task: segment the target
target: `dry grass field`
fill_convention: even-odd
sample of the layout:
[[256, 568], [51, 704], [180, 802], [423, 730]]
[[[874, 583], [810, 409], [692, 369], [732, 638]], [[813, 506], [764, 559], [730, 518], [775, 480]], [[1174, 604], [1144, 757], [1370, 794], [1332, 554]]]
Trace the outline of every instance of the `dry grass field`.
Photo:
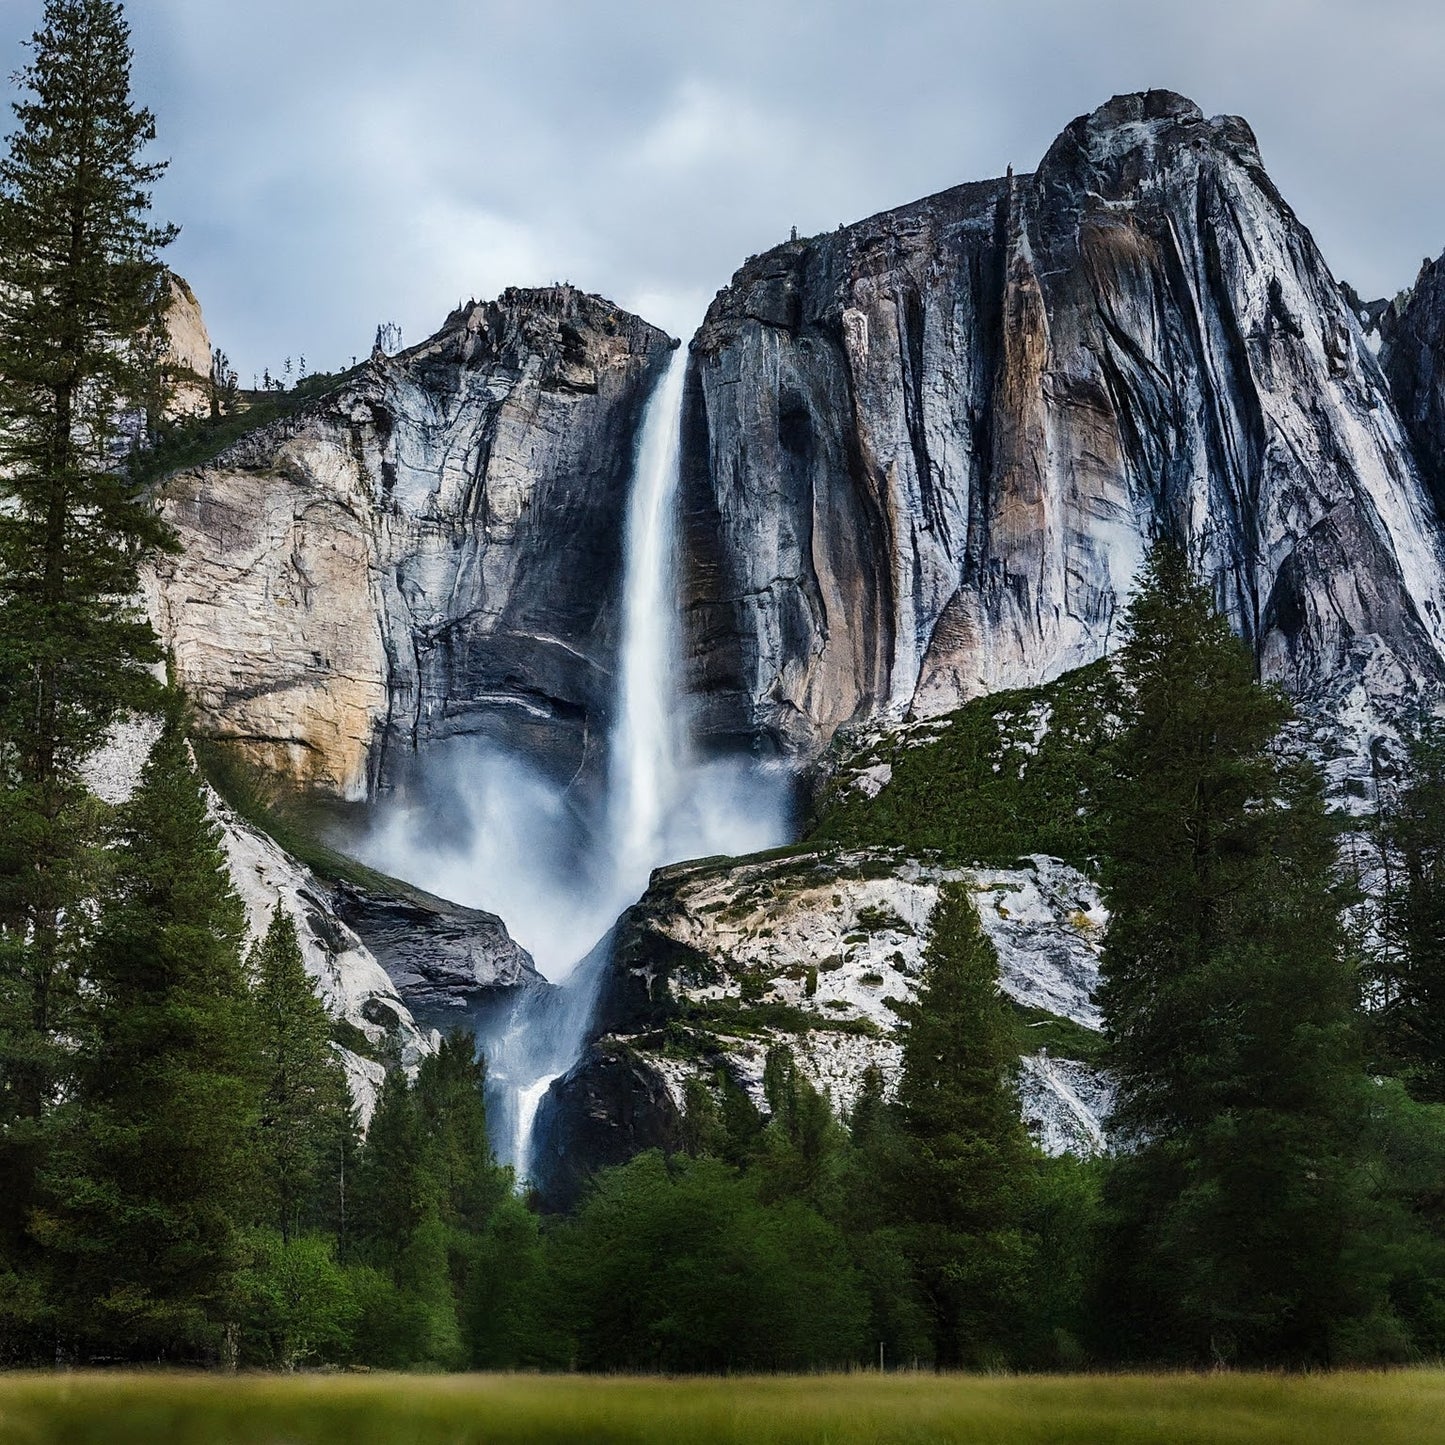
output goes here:
[[1098, 1445], [1271, 1445], [1275, 1442], [1344, 1445], [1401, 1445], [1406, 1442], [1445, 1442], [1445, 1369], [1313, 1376], [1181, 1375], [1018, 1377], [875, 1375], [671, 1379], [563, 1376], [218, 1376], [163, 1374], [0, 1375], [0, 1440], [6, 1445], [450, 1445], [575, 1445], [580, 1442], [653, 1442], [657, 1445], [794, 1445], [886, 1445], [957, 1441], [977, 1445]]

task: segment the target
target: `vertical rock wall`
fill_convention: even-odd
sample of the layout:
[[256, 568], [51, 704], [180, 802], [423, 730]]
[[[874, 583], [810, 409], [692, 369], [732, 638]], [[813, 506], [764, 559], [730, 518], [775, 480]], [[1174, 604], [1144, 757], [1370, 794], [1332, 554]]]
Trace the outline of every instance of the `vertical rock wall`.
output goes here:
[[1108, 650], [1146, 545], [1163, 532], [1184, 539], [1266, 674], [1302, 697], [1338, 698], [1362, 677], [1372, 699], [1405, 697], [1441, 678], [1445, 632], [1445, 564], [1436, 517], [1380, 370], [1313, 242], [1268, 179], [1249, 128], [1237, 118], [1209, 119], [1179, 95], [1123, 95], [1066, 128], [1034, 174], [965, 186], [749, 261], [714, 302], [695, 341], [686, 442], [693, 675], [705, 728], [716, 736], [751, 735], [807, 760], [845, 723], [933, 714], [1000, 687], [1034, 685]]

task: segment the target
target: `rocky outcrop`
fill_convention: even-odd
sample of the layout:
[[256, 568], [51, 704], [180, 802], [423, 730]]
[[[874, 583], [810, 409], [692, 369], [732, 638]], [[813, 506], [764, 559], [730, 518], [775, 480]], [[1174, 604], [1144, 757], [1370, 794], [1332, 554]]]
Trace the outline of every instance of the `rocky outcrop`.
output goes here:
[[980, 693], [1038, 683], [1108, 651], [1144, 547], [1162, 532], [1181, 537], [1266, 675], [1328, 712], [1362, 678], [1369, 704], [1409, 697], [1445, 673], [1445, 560], [1435, 516], [1377, 362], [1313, 242], [1269, 180], [1248, 125], [1233, 117], [1209, 119], [1179, 95], [1154, 92], [1119, 97], [1065, 129], [1034, 174], [961, 186], [826, 235], [788, 243], [748, 262], [714, 302], [695, 341], [685, 428], [690, 627], [702, 726], [717, 739], [745, 735], [810, 760], [841, 724], [941, 713]]
[[623, 1163], [648, 1149], [676, 1150], [681, 1144], [681, 1113], [663, 1077], [640, 1055], [614, 1040], [593, 1045], [579, 1062], [551, 1086], [539, 1107], [535, 1127], [536, 1146], [531, 1174], [538, 1192], [551, 1210], [568, 1210], [579, 1200], [593, 1171]]
[[[278, 906], [294, 920], [304, 963], [332, 1019], [343, 1028], [347, 1042], [334, 1045], [344, 1066], [362, 1126], [369, 1124], [389, 1061], [413, 1071], [434, 1048], [432, 1035], [420, 1028], [389, 977], [359, 936], [338, 916], [330, 888], [261, 831], [247, 823], [212, 790], [206, 788], [207, 807], [219, 833], [231, 882], [244, 907], [249, 943], [263, 938]], [[87, 760], [82, 776], [92, 792], [105, 803], [121, 806], [134, 794], [161, 727], [158, 719], [125, 720], [113, 727], [105, 745]]]
[[369, 1123], [389, 1064], [397, 1064], [412, 1073], [434, 1049], [433, 1034], [420, 1026], [387, 973], [359, 935], [338, 916], [329, 887], [277, 845], [269, 836], [245, 822], [212, 793], [211, 810], [220, 827], [232, 882], [246, 909], [248, 933], [253, 942], [263, 936], [278, 906], [294, 919], [304, 963], [331, 1018], [346, 1027], [349, 1042], [338, 1047], [363, 1128]]
[[969, 889], [999, 960], [1002, 989], [1018, 1005], [1022, 1060], [1020, 1090], [1025, 1120], [1044, 1149], [1088, 1154], [1103, 1150], [1111, 1090], [1092, 1060], [1100, 1022], [1093, 996], [1106, 917], [1096, 888], [1082, 873], [1042, 855], [1009, 868], [949, 867], [891, 850], [820, 848], [788, 856], [678, 865], [655, 873], [648, 893], [619, 923], [596, 1017], [597, 1043], [549, 1092], [539, 1116], [539, 1137], [551, 1139], [548, 1170], [537, 1174], [545, 1196], [575, 1190], [579, 1175], [647, 1147], [662, 1147], [675, 1131], [689, 1077], [709, 1084], [724, 1069], [766, 1111], [762, 1082], [768, 1049], [786, 1045], [804, 1073], [840, 1113], [851, 1108], [866, 1069], [878, 1066], [889, 1090], [896, 1085], [902, 1059], [898, 1008], [916, 997], [931, 917], [941, 884], [960, 881]]
[[[438, 1030], [465, 1024], [481, 1034], [488, 1022], [505, 1017], [517, 1003], [553, 991], [496, 916], [449, 903], [398, 881], [363, 872], [361, 881], [320, 878], [207, 788], [208, 808], [220, 834], [231, 882], [244, 906], [250, 942], [263, 937], [278, 906], [294, 919], [305, 966], [337, 1028], [336, 1050], [344, 1065], [363, 1128], [370, 1120], [388, 1066], [399, 1066], [412, 1073], [434, 1049]], [[88, 760], [83, 775], [90, 790], [107, 804], [122, 805], [134, 792], [160, 729], [157, 720], [141, 719], [117, 724], [104, 747]]]
[[443, 1031], [462, 1025], [482, 1034], [499, 1006], [512, 1004], [520, 993], [550, 988], [535, 968], [530, 955], [510, 937], [501, 919], [490, 913], [457, 905], [397, 884], [386, 892], [349, 881], [334, 883], [329, 893], [336, 916], [362, 939], [421, 1025]]
[[1432, 487], [1438, 505], [1445, 509], [1445, 256], [1424, 264], [1410, 293], [1386, 312], [1381, 360], [1392, 387], [1395, 404], [1414, 445], [1420, 467]]
[[431, 739], [463, 732], [497, 736], [564, 779], [593, 761], [609, 701], [624, 500], [640, 413], [671, 344], [663, 333], [597, 297], [559, 286], [462, 307], [431, 340], [392, 359], [379, 352], [341, 387], [295, 416], [245, 437], [213, 463], [171, 477], [160, 490], [160, 507], [184, 549], [157, 564], [149, 585], [153, 617], [209, 734], [236, 747], [251, 763], [317, 791], [359, 800], [405, 772], [409, 752]]
[[209, 414], [211, 402], [210, 378], [212, 366], [212, 344], [199, 301], [191, 287], [182, 277], [172, 274], [170, 278], [170, 296], [165, 318], [168, 342], [165, 360], [172, 388], [167, 407], [167, 414], [172, 420]]

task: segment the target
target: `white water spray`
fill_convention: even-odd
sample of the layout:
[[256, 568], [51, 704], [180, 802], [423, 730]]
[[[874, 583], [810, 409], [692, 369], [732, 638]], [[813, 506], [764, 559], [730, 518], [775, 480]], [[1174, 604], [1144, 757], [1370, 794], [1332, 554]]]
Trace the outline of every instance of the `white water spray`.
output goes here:
[[678, 492], [686, 350], [678, 348], [645, 407], [625, 519], [616, 710], [609, 742], [607, 787], [601, 825], [566, 846], [566, 790], [543, 781], [527, 763], [490, 745], [435, 750], [437, 777], [472, 824], [464, 846], [438, 845], [425, 808], [385, 808], [364, 850], [368, 862], [446, 896], [499, 914], [549, 977], [568, 981], [562, 994], [519, 1003], [502, 1031], [482, 1039], [495, 1085], [503, 1092], [493, 1119], [497, 1153], [525, 1179], [534, 1162], [534, 1124], [548, 1088], [582, 1054], [591, 1021], [592, 998], [609, 950], [589, 949], [645, 890], [652, 869], [689, 857], [753, 852], [785, 841], [789, 824], [787, 780], [741, 757], [699, 762], [694, 754], [681, 682], [679, 607]]
[[559, 1074], [543, 1074], [531, 1083], [518, 1089], [512, 1144], [512, 1164], [519, 1181], [530, 1178], [532, 1136], [536, 1115], [542, 1099]]

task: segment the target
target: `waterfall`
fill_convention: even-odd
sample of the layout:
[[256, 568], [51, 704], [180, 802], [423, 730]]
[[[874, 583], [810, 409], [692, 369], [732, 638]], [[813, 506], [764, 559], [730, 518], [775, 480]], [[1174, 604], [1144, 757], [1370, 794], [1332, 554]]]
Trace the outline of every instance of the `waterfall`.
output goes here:
[[362, 854], [375, 866], [448, 897], [496, 912], [561, 989], [519, 1001], [492, 1031], [478, 1037], [489, 1063], [492, 1133], [497, 1154], [525, 1179], [534, 1162], [534, 1122], [549, 1087], [578, 1059], [587, 1041], [596, 989], [611, 956], [608, 935], [618, 916], [644, 893], [653, 868], [692, 857], [753, 852], [787, 839], [789, 784], [745, 757], [696, 758], [681, 683], [678, 532], [679, 446], [688, 352], [678, 347], [647, 403], [640, 430], [625, 517], [614, 718], [608, 742], [606, 790], [600, 817], [575, 847], [560, 843], [571, 816], [565, 789], [543, 780], [526, 762], [486, 744], [434, 755], [434, 780], [473, 823], [465, 849], [439, 848], [425, 807], [382, 812]]
[[[641, 427], [625, 515], [616, 704], [609, 744], [605, 813], [598, 841], [605, 854], [596, 870], [603, 879], [603, 909], [610, 922], [645, 891], [652, 868], [666, 861], [679, 781], [686, 769], [688, 752], [678, 682], [676, 507], [686, 349], [678, 347], [648, 401]], [[551, 1001], [517, 1009], [492, 1058], [506, 1071], [508, 1087], [502, 1103], [509, 1125], [510, 1161], [519, 1180], [527, 1180], [532, 1167], [534, 1126], [541, 1103], [552, 1083], [580, 1056], [591, 1020], [591, 1005], [600, 973], [610, 960], [610, 950], [599, 946], [568, 977], [564, 1005]]]
[[676, 504], [683, 395], [687, 360], [686, 348], [677, 348], [650, 401], [644, 419], [626, 518], [620, 637], [618, 707], [610, 747], [609, 826], [613, 847], [612, 872], [617, 893], [630, 901], [644, 891], [651, 869], [665, 860], [668, 825], [676, 799], [678, 777], [686, 762], [678, 682]]
[[553, 1073], [542, 1075], [528, 1085], [518, 1088], [512, 1143], [512, 1164], [518, 1180], [526, 1180], [530, 1177], [532, 1136], [536, 1115], [542, 1099], [552, 1084], [561, 1075]]

